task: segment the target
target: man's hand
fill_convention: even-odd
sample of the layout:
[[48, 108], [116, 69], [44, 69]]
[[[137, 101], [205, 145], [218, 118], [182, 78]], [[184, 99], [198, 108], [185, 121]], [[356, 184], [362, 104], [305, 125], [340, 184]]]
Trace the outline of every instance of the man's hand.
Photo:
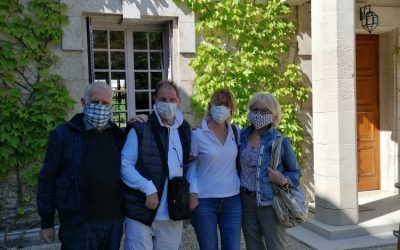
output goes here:
[[153, 210], [156, 209], [159, 203], [158, 194], [156, 191], [155, 193], [151, 194], [147, 196], [146, 195], [146, 200], [145, 205], [146, 207]]
[[268, 167], [268, 175], [270, 182], [272, 182], [281, 186], [286, 185], [288, 182], [287, 178], [283, 175], [277, 170], [274, 170]]
[[49, 228], [45, 229], [41, 229], [40, 233], [40, 237], [44, 242], [48, 244], [54, 241], [55, 233], [55, 229], [53, 228]]
[[135, 115], [130, 118], [128, 122], [128, 124], [131, 124], [135, 122], [136, 121], [142, 122], [140, 123], [147, 122], [148, 120], [148, 115], [144, 114], [137, 114], [139, 115]]
[[198, 206], [199, 202], [198, 203], [197, 193], [190, 193], [190, 198], [189, 202], [190, 206], [190, 210], [191, 212], [195, 210], [194, 209]]

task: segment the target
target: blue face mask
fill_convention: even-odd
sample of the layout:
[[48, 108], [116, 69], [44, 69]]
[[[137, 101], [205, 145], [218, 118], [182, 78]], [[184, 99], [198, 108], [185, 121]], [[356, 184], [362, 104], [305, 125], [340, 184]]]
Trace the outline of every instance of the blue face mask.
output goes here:
[[220, 106], [214, 105], [212, 105], [211, 110], [211, 114], [212, 120], [213, 120], [218, 123], [222, 123], [226, 121], [230, 116], [230, 112], [231, 110], [223, 105], [218, 105]]
[[88, 103], [90, 104], [85, 105], [84, 114], [84, 116], [86, 120], [90, 125], [99, 129], [103, 128], [108, 122], [111, 118], [111, 108], [105, 106], [101, 104], [92, 103]]
[[173, 118], [176, 114], [178, 108], [176, 103], [161, 102], [157, 102], [156, 105], [157, 112], [161, 117], [165, 119], [169, 119]]

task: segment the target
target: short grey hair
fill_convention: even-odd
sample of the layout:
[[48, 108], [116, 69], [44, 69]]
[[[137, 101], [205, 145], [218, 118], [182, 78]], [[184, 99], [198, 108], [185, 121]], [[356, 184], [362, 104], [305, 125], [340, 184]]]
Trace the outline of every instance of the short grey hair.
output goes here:
[[90, 103], [91, 99], [90, 101], [91, 94], [93, 90], [93, 89], [102, 88], [109, 90], [112, 94], [112, 89], [110, 85], [103, 81], [96, 81], [92, 83], [91, 83], [86, 86], [85, 91], [84, 99], [85, 99], [87, 103]]
[[278, 101], [271, 93], [265, 92], [259, 92], [255, 94], [254, 94], [250, 100], [248, 104], [248, 109], [250, 110], [252, 106], [256, 103], [261, 105], [263, 108], [267, 108], [270, 112], [271, 111], [274, 117], [274, 121], [273, 123], [274, 127], [278, 126], [281, 120], [282, 115], [281, 113], [281, 109], [280, 105]]

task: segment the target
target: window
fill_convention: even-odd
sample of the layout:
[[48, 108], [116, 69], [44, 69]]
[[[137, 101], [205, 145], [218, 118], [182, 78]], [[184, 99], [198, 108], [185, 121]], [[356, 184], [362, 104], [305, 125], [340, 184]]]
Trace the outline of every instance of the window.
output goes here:
[[163, 30], [147, 31], [137, 31], [130, 29], [116, 30], [118, 29], [106, 29], [96, 28], [92, 30], [92, 46], [91, 53], [93, 62], [91, 75], [92, 74], [94, 81], [104, 81], [111, 85], [113, 90], [113, 121], [121, 127], [125, 127], [129, 115], [136, 114], [148, 114], [152, 109], [153, 102], [152, 97], [154, 93], [156, 84], [167, 76], [166, 68], [167, 57], [166, 44], [165, 33]]

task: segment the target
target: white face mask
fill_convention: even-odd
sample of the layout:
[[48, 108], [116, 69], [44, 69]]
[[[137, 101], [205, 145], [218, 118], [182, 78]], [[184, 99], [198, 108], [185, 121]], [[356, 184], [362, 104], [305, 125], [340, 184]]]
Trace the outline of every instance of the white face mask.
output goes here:
[[175, 103], [161, 102], [157, 102], [156, 105], [157, 112], [162, 118], [166, 119], [170, 119], [174, 117], [177, 111], [177, 104]]
[[223, 105], [215, 106], [217, 105], [212, 105], [211, 110], [211, 114], [212, 120], [213, 120], [218, 123], [222, 123], [226, 121], [230, 116], [230, 112], [231, 110]]

